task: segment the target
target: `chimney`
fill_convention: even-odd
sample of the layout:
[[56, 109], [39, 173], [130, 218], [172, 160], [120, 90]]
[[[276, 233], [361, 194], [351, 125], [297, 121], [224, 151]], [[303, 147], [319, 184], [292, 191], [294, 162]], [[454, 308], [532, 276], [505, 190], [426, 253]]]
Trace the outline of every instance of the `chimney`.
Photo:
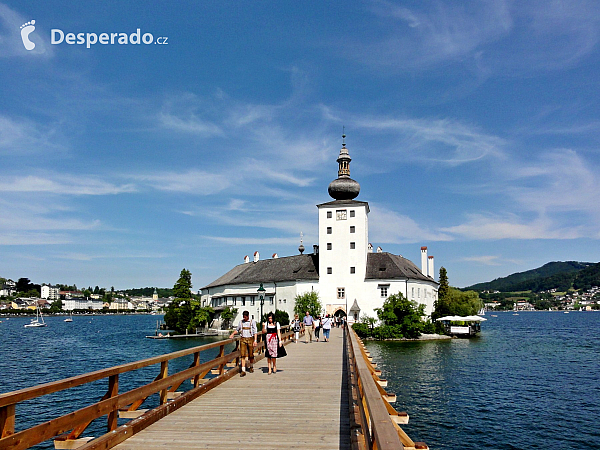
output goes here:
[[254, 262], [260, 261], [259, 260], [259, 253], [260, 252], [256, 251], [254, 253]]
[[428, 276], [435, 279], [434, 273], [435, 275], [434, 268], [434, 256], [428, 256]]
[[244, 258], [244, 263], [249, 263], [250, 261], [250, 259], [248, 255], [247, 254]]
[[372, 253], [373, 251], [373, 247], [371, 243], [369, 243], [368, 246], [368, 253]]
[[277, 253], [274, 253], [272, 256], [273, 259], [275, 259], [279, 258]]
[[313, 254], [315, 254], [315, 255], [319, 253], [319, 246], [315, 244], [314, 246], [313, 244]]
[[427, 247], [422, 245], [421, 250], [421, 266], [423, 275], [427, 276], [428, 275], [427, 266]]
[[379, 246], [378, 246], [376, 251], [378, 252], [376, 253], [382, 253], [382, 248]]

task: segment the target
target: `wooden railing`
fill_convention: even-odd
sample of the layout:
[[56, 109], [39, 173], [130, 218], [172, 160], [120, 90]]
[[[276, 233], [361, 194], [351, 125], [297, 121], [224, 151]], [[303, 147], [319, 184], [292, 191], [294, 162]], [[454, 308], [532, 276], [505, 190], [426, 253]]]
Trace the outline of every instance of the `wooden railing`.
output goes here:
[[387, 450], [406, 449], [404, 450], [429, 449], [424, 442], [413, 442], [399, 425], [408, 423], [409, 416], [404, 412], [398, 412], [389, 404], [396, 401], [396, 395], [386, 392], [383, 388], [387, 386], [387, 381], [379, 378], [381, 372], [377, 369], [364, 345], [350, 326], [346, 328], [346, 349], [347, 353], [350, 412], [351, 440], [353, 449], [363, 450], [368, 449]]
[[[240, 372], [239, 363], [240, 353], [238, 344], [231, 353], [225, 354], [225, 346], [238, 342], [238, 337], [117, 366], [0, 395], [0, 449], [18, 450], [27, 448], [53, 438], [56, 448], [107, 449], [112, 447]], [[77, 387], [107, 378], [108, 388], [102, 399], [83, 408], [15, 433], [16, 407], [22, 402]], [[159, 364], [161, 368], [153, 381], [124, 393], [119, 393], [119, 375]], [[97, 438], [81, 438], [82, 434], [92, 421], [103, 416], [107, 416], [107, 433]], [[170, 375], [168, 373], [170, 361], [193, 354], [193, 360], [189, 368]], [[139, 409], [149, 396], [159, 393], [159, 406], [150, 410]], [[201, 364], [200, 352], [219, 348], [218, 356]], [[193, 388], [185, 393], [175, 392], [185, 380], [192, 380]], [[255, 361], [264, 358], [264, 342], [260, 339]], [[287, 327], [282, 327], [282, 337], [285, 345], [293, 334]], [[120, 417], [133, 420], [119, 427], [116, 420]], [[216, 376], [209, 379], [205, 378], [211, 371]]]

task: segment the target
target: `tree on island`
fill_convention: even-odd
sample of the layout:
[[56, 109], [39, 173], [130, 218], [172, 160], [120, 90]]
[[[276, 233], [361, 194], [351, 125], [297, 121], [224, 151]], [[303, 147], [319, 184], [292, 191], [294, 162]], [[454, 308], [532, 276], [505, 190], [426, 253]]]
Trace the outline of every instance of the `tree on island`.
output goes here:
[[167, 328], [175, 330], [178, 333], [184, 333], [188, 331], [194, 332], [197, 328], [205, 326], [209, 321], [214, 313], [214, 310], [210, 307], [202, 307], [200, 300], [193, 297], [192, 290], [191, 272], [183, 268], [179, 278], [173, 287], [173, 291], [176, 297], [174, 301], [169, 306], [164, 318]]
[[319, 299], [319, 294], [315, 291], [311, 291], [295, 297], [295, 301], [294, 312], [299, 315], [301, 319], [305, 314], [308, 310], [311, 316], [315, 317], [321, 314], [322, 309], [322, 305]]
[[441, 266], [440, 270], [438, 294], [438, 298], [434, 303], [434, 311], [432, 314], [432, 322], [439, 318], [450, 315], [465, 316], [477, 314], [482, 306], [482, 302], [477, 292], [473, 291], [463, 291], [449, 286], [447, 272], [445, 268]]
[[431, 332], [431, 324], [422, 320], [424, 315], [425, 305], [412, 301], [407, 300], [402, 293], [397, 293], [389, 296], [385, 301], [382, 307], [375, 310], [381, 324], [373, 328], [374, 318], [364, 316], [362, 323], [357, 323], [353, 324], [353, 328], [360, 337], [372, 337], [376, 339], [396, 339], [400, 338], [413, 339], [417, 338], [424, 332]]

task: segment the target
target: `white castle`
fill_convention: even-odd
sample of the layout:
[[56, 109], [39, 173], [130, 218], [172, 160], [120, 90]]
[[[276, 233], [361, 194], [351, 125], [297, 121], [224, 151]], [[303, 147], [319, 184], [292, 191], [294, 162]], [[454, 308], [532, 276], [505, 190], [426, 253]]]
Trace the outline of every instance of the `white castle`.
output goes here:
[[261, 313], [259, 286], [264, 286], [262, 312], [285, 310], [292, 318], [294, 313], [294, 298], [306, 292], [317, 291], [325, 314], [346, 316], [349, 322], [357, 321], [364, 316], [377, 317], [375, 309], [381, 307], [388, 296], [395, 293], [401, 293], [408, 299], [424, 305], [426, 315], [431, 315], [439, 284], [434, 279], [434, 256], [427, 256], [427, 247], [421, 247], [421, 270], [409, 260], [397, 255], [385, 252], [380, 247], [374, 252], [368, 238], [368, 222], [369, 206], [367, 202], [355, 200], [360, 191], [359, 183], [350, 178], [350, 157], [344, 141], [338, 159], [338, 178], [330, 183], [328, 191], [333, 200], [317, 205], [319, 225], [319, 244], [313, 246], [313, 253], [307, 254], [301, 240], [298, 256], [280, 257], [275, 253], [271, 259], [262, 260], [256, 251], [252, 261], [246, 255], [244, 262], [201, 289], [203, 306], [212, 306], [218, 314], [227, 306], [238, 308], [238, 317], [234, 318], [234, 323], [240, 319], [242, 311], [247, 310], [258, 320]]

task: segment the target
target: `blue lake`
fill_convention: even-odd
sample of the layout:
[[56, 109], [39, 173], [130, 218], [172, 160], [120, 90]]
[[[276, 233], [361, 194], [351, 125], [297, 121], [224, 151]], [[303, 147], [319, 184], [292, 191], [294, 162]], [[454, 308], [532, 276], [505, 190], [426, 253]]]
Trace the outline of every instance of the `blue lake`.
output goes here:
[[[522, 312], [517, 316], [507, 313], [487, 314], [479, 338], [421, 342], [368, 342], [367, 346], [389, 383], [386, 390], [397, 394], [396, 409], [409, 412], [411, 422], [403, 427], [412, 439], [427, 442], [431, 449], [600, 449], [600, 437], [597, 422], [600, 412], [600, 384], [598, 380], [600, 365], [600, 313]], [[0, 392], [6, 392], [211, 342], [216, 339], [152, 340], [143, 337], [153, 334], [160, 316], [138, 315], [134, 316], [75, 316], [73, 323], [64, 323], [64, 317], [48, 317], [46, 328], [23, 328], [28, 318], [0, 318], [2, 341], [0, 348]], [[101, 397], [107, 389], [105, 381], [26, 402], [17, 409], [17, 430], [71, 411], [74, 405], [81, 407]], [[158, 367], [154, 366], [120, 378], [120, 393], [150, 381], [158, 374]], [[84, 436], [98, 436], [104, 431], [107, 422], [104, 418], [94, 422]], [[170, 366], [170, 373], [189, 366], [192, 356]], [[202, 355], [203, 362], [215, 356], [217, 349]], [[156, 396], [149, 400], [148, 407], [157, 403]], [[53, 448], [50, 442], [37, 448]], [[189, 389], [192, 385], [185, 382], [182, 388]]]
[[[4, 393], [117, 365], [213, 342], [220, 338], [205, 338], [160, 340], [146, 339], [145, 335], [154, 335], [157, 320], [162, 320], [162, 316], [142, 315], [92, 315], [86, 316], [73, 316], [73, 323], [64, 322], [64, 317], [46, 317], [47, 328], [23, 328], [30, 318], [10, 318], [0, 317], [0, 331], [2, 335], [2, 344], [0, 348], [0, 392]], [[16, 430], [20, 430], [59, 416], [99, 400], [107, 390], [107, 379], [25, 402], [17, 406]], [[154, 379], [158, 375], [160, 364], [119, 376], [119, 392], [124, 392]], [[99, 436], [106, 431], [106, 418], [99, 418], [85, 431], [84, 436]], [[192, 363], [191, 355], [169, 363], [169, 373], [185, 369]], [[201, 361], [210, 360], [218, 354], [218, 348], [201, 353]], [[158, 406], [158, 395], [154, 395], [145, 402], [144, 407]], [[34, 448], [53, 448], [52, 442], [47, 442]], [[179, 390], [191, 390], [191, 383], [185, 382]], [[126, 422], [119, 419], [119, 425]]]
[[421, 342], [368, 342], [367, 347], [388, 381], [387, 391], [397, 394], [396, 410], [409, 412], [410, 423], [402, 427], [413, 440], [426, 442], [431, 449], [600, 449], [600, 434], [597, 423], [600, 413], [600, 312], [521, 312], [516, 316], [511, 313], [487, 313], [479, 338]]

